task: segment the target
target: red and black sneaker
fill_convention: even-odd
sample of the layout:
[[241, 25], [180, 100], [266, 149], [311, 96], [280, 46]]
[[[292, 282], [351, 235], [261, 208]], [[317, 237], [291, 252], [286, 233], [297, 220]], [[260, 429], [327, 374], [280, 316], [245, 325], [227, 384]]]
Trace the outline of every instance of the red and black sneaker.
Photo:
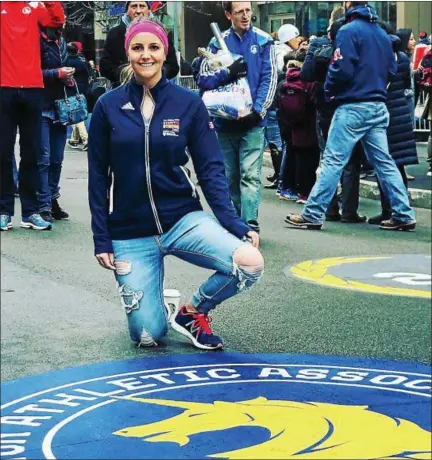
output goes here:
[[211, 319], [208, 315], [197, 312], [188, 312], [185, 306], [182, 306], [177, 314], [171, 323], [172, 327], [178, 332], [188, 338], [192, 342], [195, 347], [205, 350], [214, 350], [223, 348], [223, 342], [221, 338], [213, 334], [210, 325]]

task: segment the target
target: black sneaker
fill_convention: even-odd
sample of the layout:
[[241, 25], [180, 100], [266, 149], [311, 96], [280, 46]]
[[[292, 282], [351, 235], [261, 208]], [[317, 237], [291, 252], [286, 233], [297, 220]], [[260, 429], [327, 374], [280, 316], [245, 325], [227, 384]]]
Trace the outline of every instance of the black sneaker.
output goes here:
[[367, 217], [365, 216], [361, 216], [357, 214], [357, 215], [354, 216], [342, 217], [341, 221], [342, 223], [355, 224], [359, 224], [364, 223], [367, 221]]
[[397, 230], [405, 231], [412, 231], [415, 229], [416, 225], [416, 221], [407, 222], [403, 222], [395, 220], [396, 219], [391, 218], [391, 219], [383, 221], [380, 226], [380, 229], [385, 230], [399, 231]]
[[69, 218], [69, 214], [61, 208], [59, 204], [57, 199], [53, 199], [52, 202], [52, 217], [57, 220], [66, 220]]
[[49, 211], [44, 211], [39, 213], [43, 220], [45, 220], [47, 222], [52, 223], [53, 221], [52, 213]]
[[75, 149], [79, 149], [81, 143], [77, 141], [73, 141], [69, 139], [67, 140], [67, 144], [70, 148]]
[[171, 323], [172, 327], [178, 332], [188, 338], [192, 342], [195, 347], [205, 350], [215, 350], [223, 348], [223, 342], [221, 338], [213, 334], [213, 333], [210, 327], [211, 319], [207, 315], [197, 312], [188, 312], [185, 306], [182, 306], [177, 314]]
[[371, 225], [381, 225], [383, 221], [388, 220], [391, 218], [391, 215], [383, 214], [379, 214], [379, 215], [372, 217], [368, 219], [368, 223]]
[[276, 180], [270, 183], [265, 185], [264, 187], [267, 189], [275, 189], [275, 191], [278, 187], [278, 180]]
[[342, 218], [340, 214], [339, 213], [337, 214], [326, 214], [326, 221], [331, 222], [337, 222], [341, 221]]

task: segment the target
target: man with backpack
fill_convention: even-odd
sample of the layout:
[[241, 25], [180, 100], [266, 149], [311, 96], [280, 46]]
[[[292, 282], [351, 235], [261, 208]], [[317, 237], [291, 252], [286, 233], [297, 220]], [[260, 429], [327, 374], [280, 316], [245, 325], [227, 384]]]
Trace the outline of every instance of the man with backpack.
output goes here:
[[332, 198], [337, 189], [343, 170], [349, 160], [352, 151], [357, 142], [361, 141], [368, 159], [373, 165], [377, 175], [390, 201], [393, 212], [391, 219], [382, 222], [380, 228], [384, 230], [414, 230], [416, 225], [414, 212], [410, 205], [407, 191], [395, 163], [389, 154], [386, 131], [389, 123], [389, 115], [386, 106], [388, 80], [396, 73], [396, 63], [390, 39], [377, 23], [377, 16], [375, 11], [368, 3], [364, 2], [345, 2], [346, 22], [337, 35], [333, 60], [326, 78], [325, 89], [326, 99], [335, 102], [337, 108], [333, 117], [320, 175], [301, 214], [292, 214], [286, 217], [286, 222], [294, 226], [318, 230], [322, 228], [325, 213]]

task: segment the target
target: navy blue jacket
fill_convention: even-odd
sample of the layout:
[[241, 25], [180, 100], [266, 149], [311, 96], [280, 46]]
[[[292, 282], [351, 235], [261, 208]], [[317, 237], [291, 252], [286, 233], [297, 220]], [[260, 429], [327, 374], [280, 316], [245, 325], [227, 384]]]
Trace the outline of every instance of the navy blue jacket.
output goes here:
[[[242, 56], [247, 65], [247, 78], [251, 91], [253, 103], [253, 110], [262, 117], [261, 127], [266, 124], [265, 118], [268, 110], [273, 102], [276, 92], [278, 78], [276, 56], [273, 39], [270, 35], [255, 27], [251, 27], [241, 39], [232, 28], [223, 32], [222, 35], [230, 52], [233, 54]], [[220, 68], [216, 72], [209, 67], [208, 62], [205, 58], [201, 66], [198, 78], [198, 85], [204, 91], [214, 89], [227, 84], [232, 80], [227, 68]], [[232, 120], [214, 119], [219, 131], [231, 131], [237, 124], [240, 130], [240, 124]], [[208, 46], [208, 51], [215, 54], [221, 50], [219, 42], [213, 37]]]
[[92, 71], [90, 66], [86, 60], [84, 56], [78, 54], [74, 55], [69, 54], [66, 60], [65, 66], [75, 68], [74, 78], [77, 84], [80, 93], [86, 95], [89, 88], [89, 80], [92, 75]]
[[334, 102], [325, 100], [324, 85], [329, 67], [330, 63], [330, 59], [327, 60], [322, 57], [316, 56], [320, 51], [323, 55], [326, 50], [330, 56], [332, 54], [333, 46], [329, 39], [326, 37], [320, 37], [312, 40], [308, 49], [301, 71], [301, 77], [304, 81], [317, 83], [317, 96], [316, 107], [321, 119], [329, 124], [337, 107]]
[[390, 39], [384, 30], [376, 23], [377, 17], [375, 10], [369, 5], [351, 8], [346, 12], [346, 23], [338, 32], [335, 42], [335, 50], [332, 63], [329, 68], [325, 85], [326, 100], [335, 100], [338, 104], [354, 102], [368, 102], [373, 101], [386, 102], [387, 96], [387, 87], [390, 77], [396, 73], [396, 63]]
[[[59, 69], [65, 66], [65, 64], [67, 57], [67, 45], [63, 38], [56, 41], [48, 40], [45, 34], [41, 33], [41, 64], [42, 68], [44, 85], [43, 96], [43, 110], [53, 110], [55, 107], [55, 101], [64, 98], [64, 92], [65, 86], [63, 82], [59, 77]], [[69, 88], [67, 88], [67, 94], [70, 95], [74, 93]]]
[[[410, 165], [418, 163], [415, 138], [410, 110], [411, 110], [407, 97], [405, 95], [405, 89], [411, 89], [410, 62], [408, 57], [404, 52], [396, 51], [397, 61], [397, 73], [393, 77], [388, 89], [387, 102], [386, 102], [390, 117], [390, 122], [387, 131], [387, 135], [389, 146], [389, 151], [397, 165]], [[400, 40], [395, 36], [391, 36], [395, 49], [397, 48], [397, 44]]]
[[92, 217], [92, 226], [96, 254], [112, 252], [112, 240], [124, 240], [167, 233], [185, 214], [202, 209], [195, 186], [188, 176], [186, 166], [191, 156], [198, 178], [206, 199], [219, 222], [233, 235], [241, 238], [251, 230], [237, 215], [230, 198], [223, 160], [217, 137], [206, 108], [198, 95], [163, 78], [150, 92], [156, 106], [149, 126], [145, 125], [141, 111], [144, 88], [132, 81], [102, 96], [95, 105], [90, 126], [88, 155], [89, 167], [89, 200]]

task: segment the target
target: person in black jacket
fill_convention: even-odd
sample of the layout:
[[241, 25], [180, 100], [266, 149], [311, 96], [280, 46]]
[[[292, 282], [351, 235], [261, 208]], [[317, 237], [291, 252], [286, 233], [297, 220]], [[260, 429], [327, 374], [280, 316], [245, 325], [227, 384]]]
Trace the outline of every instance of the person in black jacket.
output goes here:
[[[67, 45], [68, 55], [66, 62], [66, 65], [75, 69], [74, 78], [76, 82], [79, 92], [87, 97], [89, 88], [89, 83], [93, 73], [91, 68], [84, 55], [80, 51], [77, 42], [72, 42]], [[72, 134], [71, 139], [68, 139], [67, 143], [72, 148], [78, 148], [79, 144], [83, 144], [83, 150], [87, 150], [88, 135], [85, 123], [84, 121], [72, 126]]]
[[[401, 39], [392, 33], [391, 26], [384, 23], [380, 26], [389, 33], [395, 53], [397, 62], [397, 72], [389, 84], [386, 104], [390, 115], [389, 127], [387, 129], [387, 136], [390, 154], [394, 160], [401, 174], [404, 185], [408, 189], [408, 178], [404, 167], [408, 165], [418, 164], [418, 158], [414, 131], [411, 116], [411, 105], [406, 95], [406, 90], [411, 88], [411, 79], [410, 60], [408, 56], [404, 51], [406, 49]], [[381, 198], [382, 210], [380, 214], [369, 219], [369, 224], [378, 225], [391, 217], [392, 211], [391, 205], [378, 181]]]
[[[128, 62], [124, 46], [126, 30], [130, 23], [137, 17], [153, 17], [149, 5], [147, 1], [132, 2], [130, 1], [126, 3], [126, 12], [122, 17], [121, 23], [109, 31], [106, 40], [102, 56], [100, 62], [100, 69], [101, 75], [111, 81], [114, 87], [120, 86], [120, 75], [123, 68]], [[177, 60], [176, 51], [174, 47], [172, 34], [168, 34], [169, 46], [169, 51], [163, 69], [164, 76], [168, 79], [173, 79], [179, 74], [179, 65]]]
[[65, 93], [69, 96], [76, 94], [74, 75], [75, 69], [66, 65], [67, 53], [67, 47], [62, 35], [62, 29], [41, 28], [40, 40], [41, 44], [41, 61], [44, 85], [43, 94], [42, 133], [42, 148], [39, 153], [38, 164], [40, 179], [40, 188], [38, 194], [38, 199], [40, 206], [40, 214], [44, 221], [51, 223], [53, 218], [57, 220], [68, 219], [69, 215], [60, 206], [58, 200], [60, 196], [60, 179], [67, 135], [67, 128], [58, 122], [58, 115], [55, 102], [65, 98]]

